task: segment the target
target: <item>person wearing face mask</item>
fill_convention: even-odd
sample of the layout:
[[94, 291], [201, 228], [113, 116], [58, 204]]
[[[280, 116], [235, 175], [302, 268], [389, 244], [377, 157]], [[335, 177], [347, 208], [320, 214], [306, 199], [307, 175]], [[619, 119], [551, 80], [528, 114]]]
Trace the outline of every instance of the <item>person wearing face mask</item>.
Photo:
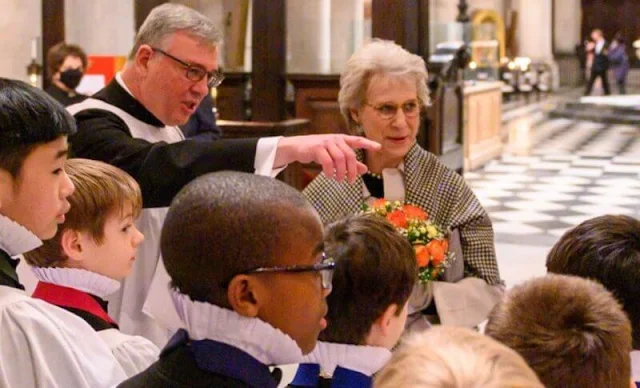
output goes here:
[[60, 42], [54, 46], [48, 51], [47, 58], [48, 72], [51, 84], [44, 90], [65, 107], [70, 105], [84, 101], [88, 96], [75, 92], [82, 78], [87, 67], [88, 62], [86, 53], [79, 46]]

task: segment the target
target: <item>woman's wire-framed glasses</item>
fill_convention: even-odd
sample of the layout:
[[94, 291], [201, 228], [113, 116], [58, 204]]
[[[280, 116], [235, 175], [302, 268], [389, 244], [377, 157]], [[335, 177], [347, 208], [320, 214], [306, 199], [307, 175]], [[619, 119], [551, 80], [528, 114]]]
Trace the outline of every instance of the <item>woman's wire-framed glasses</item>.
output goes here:
[[398, 110], [401, 109], [406, 117], [410, 118], [414, 118], [420, 113], [422, 104], [420, 99], [411, 100], [404, 103], [400, 106], [393, 104], [387, 103], [383, 103], [375, 105], [371, 104], [365, 100], [363, 104], [372, 107], [382, 119], [389, 120], [396, 117]]

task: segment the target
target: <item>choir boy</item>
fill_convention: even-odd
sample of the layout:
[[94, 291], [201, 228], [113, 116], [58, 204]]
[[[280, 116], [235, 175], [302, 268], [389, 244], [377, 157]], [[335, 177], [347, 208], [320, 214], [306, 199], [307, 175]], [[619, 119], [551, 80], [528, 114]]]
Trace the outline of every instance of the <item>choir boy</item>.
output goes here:
[[171, 279], [172, 300], [184, 327], [177, 332], [162, 352], [158, 361], [145, 371], [122, 383], [121, 387], [246, 387], [276, 388], [282, 373], [271, 373], [269, 367], [280, 364], [300, 363], [303, 356], [315, 348], [318, 335], [326, 326], [327, 304], [325, 299], [330, 291], [334, 262], [323, 253], [323, 229], [318, 214], [299, 192], [282, 182], [270, 178], [237, 172], [220, 172], [201, 176], [183, 188], [172, 202], [161, 234], [161, 248], [164, 264]]
[[131, 271], [137, 248], [144, 238], [134, 223], [142, 210], [142, 199], [139, 186], [134, 179], [122, 170], [102, 162], [85, 159], [72, 159], [66, 162], [66, 170], [76, 189], [68, 199], [71, 207], [54, 238], [44, 242], [43, 246], [24, 255], [35, 276], [39, 281], [32, 296], [58, 306], [76, 315], [88, 323], [106, 343], [129, 377], [145, 369], [158, 358], [159, 349], [144, 337], [127, 335], [120, 332], [117, 323], [108, 315], [106, 298], [120, 288], [120, 283]]
[[16, 257], [41, 245], [42, 241], [53, 237], [69, 208], [68, 197], [74, 192], [74, 186], [65, 172], [64, 167], [68, 152], [67, 136], [75, 131], [75, 122], [62, 106], [45, 93], [22, 82], [0, 78], [0, 339], [0, 387], [110, 387], [125, 379], [125, 374], [107, 347], [86, 322], [65, 310], [32, 298], [25, 293], [16, 271], [18, 263]]
[[320, 342], [299, 368], [291, 387], [371, 387], [373, 377], [391, 358], [391, 350], [396, 344], [404, 329], [408, 311], [408, 300], [417, 277], [417, 270], [414, 250], [408, 240], [400, 234], [381, 216], [365, 214], [351, 216], [329, 225], [325, 237], [325, 252], [336, 261], [332, 292], [327, 299], [329, 310], [327, 317], [328, 327], [320, 335]]

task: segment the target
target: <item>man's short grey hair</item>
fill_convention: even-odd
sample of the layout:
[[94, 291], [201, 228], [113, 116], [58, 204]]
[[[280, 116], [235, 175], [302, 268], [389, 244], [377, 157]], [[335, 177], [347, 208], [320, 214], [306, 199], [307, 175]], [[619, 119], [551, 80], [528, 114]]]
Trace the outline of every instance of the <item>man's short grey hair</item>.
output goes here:
[[177, 32], [184, 32], [214, 47], [222, 43], [222, 33], [209, 18], [197, 11], [184, 5], [168, 3], [153, 8], [137, 33], [134, 46], [128, 58], [133, 59], [141, 45], [145, 44], [155, 47], [161, 46], [165, 38]]
[[412, 54], [400, 46], [391, 41], [376, 39], [370, 43], [365, 45], [353, 54], [348, 61], [340, 78], [340, 90], [338, 98], [340, 110], [346, 121], [348, 130], [352, 133], [356, 133], [357, 124], [350, 115], [350, 110], [360, 108], [365, 99], [367, 89], [369, 85], [369, 81], [374, 74], [388, 75], [415, 80], [417, 91], [417, 96], [425, 107], [429, 104], [429, 92], [427, 86], [427, 80], [428, 76], [424, 60], [418, 55]]

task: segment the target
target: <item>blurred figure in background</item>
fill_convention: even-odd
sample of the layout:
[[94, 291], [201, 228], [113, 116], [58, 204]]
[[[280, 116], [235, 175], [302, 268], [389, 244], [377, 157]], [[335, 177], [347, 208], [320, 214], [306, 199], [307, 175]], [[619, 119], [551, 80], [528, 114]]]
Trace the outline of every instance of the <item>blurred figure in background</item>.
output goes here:
[[[609, 59], [607, 55], [609, 48], [601, 30], [599, 29], [594, 29], [591, 34], [591, 38], [593, 42], [588, 42], [586, 46], [589, 58], [589, 53], [593, 57], [588, 85], [585, 94], [586, 96], [590, 95], [594, 84], [597, 78], [601, 79], [605, 95], [610, 95], [608, 79]], [[589, 59], [587, 61], [589, 64]]]
[[51, 84], [44, 90], [65, 107], [70, 105], [84, 101], [88, 96], [77, 93], [75, 89], [78, 87], [88, 65], [87, 55], [82, 48], [76, 45], [60, 42], [54, 46], [48, 51], [47, 58], [47, 69]]
[[610, 67], [615, 78], [619, 93], [622, 95], [626, 94], [626, 79], [630, 68], [629, 59], [626, 53], [625, 41], [621, 34], [617, 32], [610, 46], [608, 57], [610, 63]]

